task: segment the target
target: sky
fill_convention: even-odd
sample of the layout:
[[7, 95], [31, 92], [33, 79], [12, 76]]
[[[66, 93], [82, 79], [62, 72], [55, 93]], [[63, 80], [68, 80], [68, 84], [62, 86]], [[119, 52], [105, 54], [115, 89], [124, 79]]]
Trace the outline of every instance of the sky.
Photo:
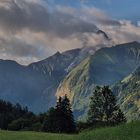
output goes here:
[[[140, 42], [140, 0], [0, 0], [0, 59], [7, 59], [14, 60], [21, 64], [26, 65], [46, 58], [58, 51], [62, 52], [68, 50], [77, 48], [90, 47], [94, 47], [99, 50], [102, 46], [110, 47], [113, 45], [129, 42], [136, 41]], [[103, 34], [97, 34], [97, 30], [102, 30], [107, 34], [110, 39], [106, 39]]]
[[[139, 20], [140, 16], [139, 14], [140, 10], [140, 1], [138, 0], [54, 0], [53, 2], [57, 4], [60, 4], [64, 6], [81, 7], [82, 3], [84, 5], [86, 5], [90, 7], [95, 7], [100, 9], [104, 11], [109, 15], [113, 17], [119, 19], [124, 18], [126, 19], [134, 21], [132, 22], [137, 22], [135, 21]], [[79, 1], [81, 2], [79, 5]]]

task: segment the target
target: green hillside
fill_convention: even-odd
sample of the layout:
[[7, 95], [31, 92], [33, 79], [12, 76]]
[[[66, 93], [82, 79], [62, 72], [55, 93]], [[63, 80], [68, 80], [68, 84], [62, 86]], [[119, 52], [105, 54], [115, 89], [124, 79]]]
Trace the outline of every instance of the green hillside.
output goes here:
[[81, 133], [77, 135], [73, 135], [51, 134], [44, 133], [26, 132], [16, 132], [0, 131], [0, 140], [139, 140], [140, 138], [140, 122], [134, 122], [127, 124], [118, 126], [116, 127], [102, 128], [94, 130], [86, 131]]
[[123, 44], [115, 46], [111, 48], [103, 48], [97, 51], [94, 55], [87, 58], [83, 61], [76, 67], [72, 70], [69, 73], [60, 84], [56, 94], [58, 96], [62, 96], [66, 93], [68, 95], [72, 103], [72, 107], [75, 114], [75, 117], [81, 120], [82, 118], [82, 120], [86, 118], [86, 113], [88, 109], [89, 102], [89, 98], [93, 92], [94, 87], [97, 85], [111, 85], [121, 80], [125, 77], [127, 76], [135, 70], [140, 64], [140, 44], [136, 42], [132, 42], [132, 43]]

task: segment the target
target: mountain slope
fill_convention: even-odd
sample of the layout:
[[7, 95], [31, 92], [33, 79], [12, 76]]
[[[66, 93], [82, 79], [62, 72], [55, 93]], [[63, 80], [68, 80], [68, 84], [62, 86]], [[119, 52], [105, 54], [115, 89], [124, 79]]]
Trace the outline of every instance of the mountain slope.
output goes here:
[[76, 67], [72, 70], [70, 72], [64, 79], [59, 86], [56, 93], [57, 96], [62, 96], [65, 94], [67, 94], [71, 100], [73, 109], [76, 117], [77, 117], [81, 116], [85, 118], [84, 113], [85, 115], [88, 109], [89, 99], [93, 91], [95, 85], [111, 85], [117, 82], [125, 77], [129, 74], [140, 65], [140, 44], [136, 42], [131, 42], [133, 43], [129, 43], [115, 46], [111, 48], [104, 48], [97, 51], [94, 55], [89, 57], [82, 62]]
[[77, 49], [72, 50], [61, 53], [58, 52], [52, 56], [44, 60], [34, 63], [33, 63], [28, 66], [24, 66], [20, 65], [14, 61], [4, 60], [0, 60], [0, 98], [3, 99], [16, 103], [19, 102], [20, 104], [28, 106], [30, 110], [31, 110], [37, 113], [40, 112], [48, 110], [51, 107], [55, 105], [56, 99], [55, 94], [61, 80], [66, 76], [69, 71], [69, 67], [73, 68], [77, 65], [85, 58], [92, 53], [90, 52], [92, 51], [96, 52], [92, 46], [91, 48], [87, 48]]
[[63, 95], [67, 94], [71, 101], [72, 107], [74, 109], [75, 117], [78, 117], [82, 115], [86, 111], [87, 107], [88, 103], [89, 105], [89, 99], [88, 101], [89, 95], [87, 94], [91, 93], [91, 92], [93, 88], [93, 84], [88, 82], [90, 81], [90, 78], [89, 70], [90, 64], [90, 57], [89, 57], [86, 59], [79, 65], [68, 74], [60, 85], [57, 91], [56, 95], [59, 96], [65, 96]]
[[91, 68], [92, 78], [94, 81], [94, 83], [101, 85], [110, 85], [120, 80], [132, 72], [140, 63], [140, 43], [134, 42], [130, 43], [118, 45], [110, 48], [105, 48], [101, 49], [95, 53], [92, 58]]
[[16, 103], [18, 102], [23, 105], [27, 105], [32, 111], [37, 112], [46, 111], [50, 106], [54, 106], [55, 104], [55, 93], [58, 85], [67, 73], [65, 69], [71, 64], [74, 59], [79, 53], [80, 49], [77, 49], [69, 51], [61, 54], [59, 52], [45, 60], [35, 63], [32, 64], [28, 66], [22, 66], [13, 61], [0, 60], [0, 98], [3, 99]]
[[[0, 60], [0, 98], [11, 101], [15, 103], [18, 102], [23, 105], [28, 105], [29, 109], [37, 113], [40, 112], [45, 111], [50, 107], [55, 105], [56, 98], [55, 96], [56, 90], [58, 96], [67, 93], [71, 99], [75, 113], [76, 117], [83, 115], [87, 110], [87, 106], [89, 102], [89, 98], [93, 90], [95, 85], [112, 84], [122, 79], [133, 71], [140, 63], [140, 44], [136, 42], [131, 43], [119, 45], [111, 48], [104, 48], [99, 50], [94, 54], [94, 49], [90, 48], [84, 49], [86, 48], [72, 50], [62, 53], [57, 52], [56, 54], [42, 61], [32, 64], [28, 66], [24, 66], [20, 65], [13, 61], [4, 60]], [[82, 61], [85, 57], [86, 59]], [[90, 56], [92, 54], [95, 55]]]
[[117, 96], [118, 100], [118, 104], [119, 104], [121, 108], [124, 112], [129, 122], [129, 120], [136, 120], [140, 119], [140, 66], [136, 71], [131, 74], [118, 83], [113, 87], [114, 92]]

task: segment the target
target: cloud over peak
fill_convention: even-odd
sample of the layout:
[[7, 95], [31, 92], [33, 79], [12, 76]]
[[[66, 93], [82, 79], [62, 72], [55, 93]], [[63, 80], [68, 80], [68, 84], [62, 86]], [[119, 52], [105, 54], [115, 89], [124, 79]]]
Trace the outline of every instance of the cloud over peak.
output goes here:
[[[103, 11], [94, 7], [81, 6], [81, 8], [67, 7], [59, 5], [52, 7], [46, 3], [42, 0], [2, 0], [0, 3], [0, 54], [1, 58], [8, 59], [12, 59], [16, 60], [21, 63], [27, 64], [36, 61], [40, 60], [51, 55], [57, 51], [64, 51], [70, 49], [88, 46], [96, 46], [100, 44], [103, 44], [107, 46], [111, 46], [113, 42], [113, 44], [119, 43], [136, 40], [138, 41], [140, 39], [140, 35], [139, 33], [140, 27], [134, 25], [125, 20], [119, 21], [115, 20], [110, 17]], [[113, 39], [110, 41], [105, 39], [104, 34], [97, 34], [97, 31], [100, 29], [104, 31]]]

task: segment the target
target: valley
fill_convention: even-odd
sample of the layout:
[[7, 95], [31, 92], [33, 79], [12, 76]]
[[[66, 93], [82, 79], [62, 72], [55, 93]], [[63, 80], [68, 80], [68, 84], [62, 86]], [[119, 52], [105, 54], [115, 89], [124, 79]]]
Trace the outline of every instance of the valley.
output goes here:
[[[111, 87], [117, 84], [114, 91], [116, 96], [118, 96], [118, 103], [126, 113], [128, 117], [132, 113], [127, 106], [124, 105], [125, 100], [128, 101], [128, 98], [133, 100], [138, 105], [131, 104], [133, 109], [133, 113], [137, 112], [132, 118], [137, 120], [139, 117], [139, 92], [136, 92], [135, 88], [135, 81], [133, 86], [131, 88], [131, 93], [127, 93], [130, 91], [124, 88], [123, 92], [119, 90], [123, 85], [118, 83], [130, 74], [134, 72], [139, 65], [140, 67], [140, 43], [136, 42], [132, 42], [130, 43], [122, 44], [114, 46], [110, 48], [103, 48], [98, 50], [91, 54], [91, 49], [84, 50], [85, 54], [83, 54], [82, 49], [76, 49], [61, 53], [58, 52], [52, 56], [46, 59], [39, 62], [34, 63], [27, 66], [23, 66], [13, 61], [4, 60], [0, 60], [0, 98], [15, 103], [19, 103], [24, 106], [28, 106], [30, 110], [36, 113], [47, 111], [51, 107], [55, 106], [55, 101], [58, 96], [63, 96], [67, 94], [71, 101], [75, 117], [80, 120], [85, 120], [89, 102], [88, 101], [96, 85], [110, 85]], [[137, 85], [139, 84], [139, 77], [138, 75], [135, 77]], [[129, 98], [128, 96], [124, 98], [124, 94], [129, 94]]]

